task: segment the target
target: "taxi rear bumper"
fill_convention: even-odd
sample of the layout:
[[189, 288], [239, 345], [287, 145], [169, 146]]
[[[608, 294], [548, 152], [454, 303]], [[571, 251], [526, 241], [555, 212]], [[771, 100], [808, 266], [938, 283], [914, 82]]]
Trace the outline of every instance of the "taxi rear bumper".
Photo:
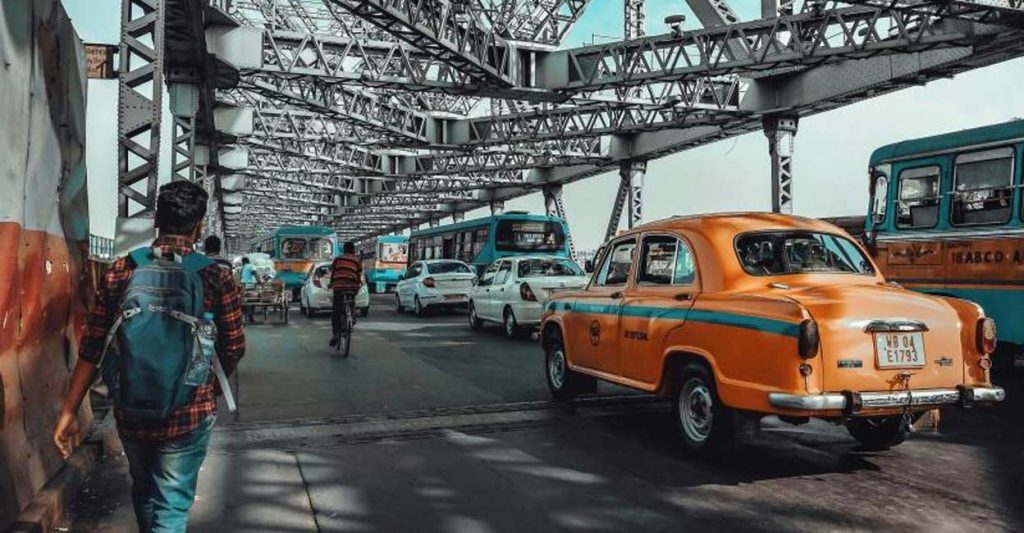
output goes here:
[[809, 411], [841, 411], [852, 414], [863, 410], [952, 405], [970, 406], [975, 403], [991, 403], [1005, 400], [1005, 390], [999, 386], [985, 387], [972, 387], [960, 386], [953, 389], [933, 389], [904, 391], [862, 392], [847, 391], [812, 395], [805, 395], [775, 392], [769, 393], [769, 404], [773, 407], [790, 410]]

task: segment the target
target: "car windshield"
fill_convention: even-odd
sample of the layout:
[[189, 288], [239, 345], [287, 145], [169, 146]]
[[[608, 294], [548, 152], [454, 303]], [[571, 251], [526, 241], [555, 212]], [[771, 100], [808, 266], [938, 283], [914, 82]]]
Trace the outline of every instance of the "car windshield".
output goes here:
[[519, 278], [540, 277], [571, 276], [583, 276], [584, 274], [578, 265], [568, 259], [525, 259], [518, 262], [518, 274]]
[[457, 273], [471, 273], [471, 272], [467, 265], [459, 262], [439, 262], [435, 263], [430, 263], [426, 265], [429, 273], [434, 274]]
[[841, 236], [815, 232], [799, 231], [795, 232], [762, 232], [743, 234], [735, 240], [736, 251], [744, 270], [750, 274], [760, 276], [807, 273], [849, 273], [873, 275], [874, 269], [871, 263], [851, 241]]

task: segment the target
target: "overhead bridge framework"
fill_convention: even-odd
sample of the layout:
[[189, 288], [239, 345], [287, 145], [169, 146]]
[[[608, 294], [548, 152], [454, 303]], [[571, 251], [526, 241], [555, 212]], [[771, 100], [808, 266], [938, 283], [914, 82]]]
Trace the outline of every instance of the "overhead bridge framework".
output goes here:
[[[128, 233], [153, 212], [161, 142], [171, 142], [173, 178], [199, 181], [211, 194], [207, 227], [238, 248], [279, 224], [333, 224], [344, 239], [357, 240], [439, 221], [482, 206], [501, 213], [505, 201], [534, 192], [543, 194], [546, 213], [565, 217], [562, 185], [610, 171], [621, 177], [606, 233], [643, 220], [643, 183], [648, 164], [663, 156], [744, 133], [763, 131], [771, 168], [773, 211], [791, 212], [798, 188], [792, 164], [799, 118], [1024, 55], [1024, 3], [1019, 0], [762, 0], [762, 18], [742, 21], [725, 0], [687, 0], [698, 21], [671, 20], [664, 33], [647, 21], [644, 0], [482, 0], [474, 3], [439, 0], [123, 0], [119, 78], [119, 168], [121, 229]], [[562, 42], [577, 20], [595, 2], [619, 2], [625, 16], [622, 40], [576, 48]], [[160, 140], [163, 108], [170, 108], [173, 137]]]

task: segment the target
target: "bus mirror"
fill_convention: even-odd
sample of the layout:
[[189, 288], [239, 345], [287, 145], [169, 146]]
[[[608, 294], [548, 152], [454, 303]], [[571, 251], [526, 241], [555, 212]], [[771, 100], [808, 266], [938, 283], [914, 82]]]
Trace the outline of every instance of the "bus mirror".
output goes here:
[[888, 190], [888, 177], [884, 174], [878, 174], [875, 179], [872, 194], [872, 215], [874, 223], [879, 223], [883, 221], [886, 213]]

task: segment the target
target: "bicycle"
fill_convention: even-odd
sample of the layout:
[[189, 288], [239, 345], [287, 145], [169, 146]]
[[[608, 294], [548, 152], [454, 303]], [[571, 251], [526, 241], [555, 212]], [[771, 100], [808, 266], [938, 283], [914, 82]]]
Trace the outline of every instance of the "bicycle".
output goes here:
[[347, 358], [349, 354], [351, 346], [351, 335], [354, 328], [354, 313], [355, 309], [353, 304], [354, 296], [346, 295], [344, 303], [345, 308], [342, 320], [339, 326], [339, 334], [338, 341], [335, 346], [336, 350], [341, 352], [343, 358]]

